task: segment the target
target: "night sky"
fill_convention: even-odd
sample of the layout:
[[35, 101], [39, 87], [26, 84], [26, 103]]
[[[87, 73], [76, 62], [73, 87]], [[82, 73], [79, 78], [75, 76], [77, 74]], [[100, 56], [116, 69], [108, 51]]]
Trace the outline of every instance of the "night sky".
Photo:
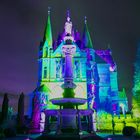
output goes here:
[[112, 51], [113, 57], [117, 64], [118, 72], [119, 88], [126, 87], [128, 96], [131, 96], [131, 92], [133, 79], [133, 64], [135, 60], [136, 50], [137, 44], [140, 38], [140, 0], [0, 0], [0, 92], [7, 92], [18, 93], [23, 92], [27, 94], [33, 91], [36, 87], [38, 75], [37, 71], [38, 71], [37, 59], [38, 57], [38, 47], [40, 42], [43, 38], [44, 29], [47, 17], [47, 10], [49, 5], [51, 8], [51, 20], [52, 24], [53, 38], [56, 39], [58, 33], [62, 31], [64, 26], [66, 14], [67, 9], [69, 9], [74, 28], [76, 28], [81, 32], [83, 31], [84, 21], [84, 16], [87, 16], [88, 21], [88, 25], [94, 46], [95, 49], [107, 49], [107, 45], [109, 44]]

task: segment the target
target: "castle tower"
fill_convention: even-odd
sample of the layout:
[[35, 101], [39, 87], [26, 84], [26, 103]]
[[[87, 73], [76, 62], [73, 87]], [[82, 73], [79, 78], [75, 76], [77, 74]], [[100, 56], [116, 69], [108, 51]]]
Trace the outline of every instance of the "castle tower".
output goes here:
[[50, 12], [50, 8], [48, 8], [48, 17], [45, 29], [44, 33], [43, 42], [44, 43], [43, 48], [43, 57], [46, 57], [51, 55], [49, 54], [51, 49], [52, 49], [52, 32], [51, 25]]
[[[105, 111], [112, 114], [119, 114], [119, 102], [120, 102], [118, 90], [117, 70], [116, 65], [113, 59], [112, 54], [110, 49], [104, 50], [94, 50], [93, 45], [87, 23], [87, 19], [85, 18], [83, 35], [82, 39], [79, 31], [75, 29], [70, 20], [69, 13], [67, 17], [67, 21], [65, 24], [65, 30], [62, 31], [56, 39], [52, 38], [51, 20], [50, 13], [50, 9], [48, 9], [48, 15], [47, 22], [45, 28], [43, 40], [41, 42], [39, 47], [38, 68], [38, 78], [37, 87], [34, 92], [33, 91], [34, 96], [33, 100], [34, 104], [32, 119], [35, 129], [39, 128], [39, 124], [41, 112], [46, 109], [59, 109], [55, 105], [50, 102], [51, 99], [56, 98], [61, 98], [63, 91], [62, 87], [71, 86], [76, 98], [87, 98], [87, 104], [81, 105], [79, 109], [84, 109], [88, 107], [88, 109], [94, 109], [98, 114], [98, 111]], [[67, 64], [65, 63], [67, 59]]]
[[97, 66], [95, 60], [95, 52], [93, 48], [93, 46], [90, 35], [88, 28], [87, 22], [87, 18], [85, 16], [85, 20], [83, 36], [83, 47], [86, 51], [87, 62], [86, 63], [86, 69], [87, 85], [87, 94], [88, 104], [88, 108], [91, 108], [97, 110], [97, 104], [99, 103], [98, 86], [98, 79]]
[[38, 62], [39, 66], [38, 77], [38, 82], [37, 87], [34, 91], [33, 93], [32, 106], [32, 116], [31, 127], [30, 132], [33, 133], [40, 133], [41, 131], [40, 120], [41, 122], [41, 114], [47, 107], [48, 101], [48, 97], [51, 92], [49, 88], [45, 83], [44, 85], [44, 79], [47, 78], [49, 79], [49, 73], [48, 69], [50, 65], [51, 61], [50, 61], [52, 46], [52, 33], [51, 29], [50, 14], [50, 9], [48, 9], [48, 18], [44, 33], [44, 37], [43, 40], [40, 44], [39, 49], [39, 55]]
[[44, 80], [45, 79], [49, 80], [50, 78], [50, 68], [51, 62], [52, 46], [52, 34], [51, 25], [50, 12], [50, 8], [48, 8], [48, 17], [47, 22], [45, 28], [43, 40], [40, 44], [39, 51], [39, 61], [38, 59], [39, 64], [38, 79], [39, 80], [38, 82], [39, 86]]

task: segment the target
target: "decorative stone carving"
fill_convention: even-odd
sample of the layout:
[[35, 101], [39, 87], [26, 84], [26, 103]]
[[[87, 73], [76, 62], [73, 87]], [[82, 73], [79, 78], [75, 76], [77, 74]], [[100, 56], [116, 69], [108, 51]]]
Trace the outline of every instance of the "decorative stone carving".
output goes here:
[[70, 21], [70, 17], [68, 15], [67, 20], [68, 21], [66, 21], [64, 29], [65, 29], [65, 34], [67, 35], [71, 35], [72, 33], [72, 22]]

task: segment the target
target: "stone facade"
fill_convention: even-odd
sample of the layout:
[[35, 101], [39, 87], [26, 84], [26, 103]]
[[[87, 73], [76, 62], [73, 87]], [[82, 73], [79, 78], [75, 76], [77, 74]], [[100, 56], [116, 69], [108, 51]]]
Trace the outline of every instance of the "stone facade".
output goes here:
[[[73, 45], [77, 47], [75, 53], [73, 56], [73, 61], [72, 65], [73, 71], [73, 80], [76, 85], [75, 93], [75, 97], [82, 98], [86, 98], [88, 103], [80, 108], [86, 108], [95, 110], [97, 112], [102, 110], [109, 113], [113, 115], [119, 115], [120, 109], [120, 100], [118, 88], [117, 71], [117, 66], [114, 60], [113, 61], [112, 53], [110, 49], [102, 50], [95, 50], [93, 45], [91, 39], [87, 24], [87, 20], [85, 19], [83, 35], [82, 39], [80, 33], [73, 28], [71, 34], [74, 40]], [[41, 42], [39, 47], [38, 66], [38, 82], [37, 87], [34, 94], [40, 94], [41, 97], [43, 92], [47, 99], [46, 106], [47, 109], [55, 109], [57, 106], [50, 104], [52, 103], [48, 100], [59, 97], [62, 97], [63, 90], [61, 86], [64, 81], [64, 77], [65, 67], [64, 69], [65, 62], [64, 55], [62, 51], [62, 46], [64, 46], [63, 40], [65, 35], [66, 35], [65, 31], [59, 34], [57, 39], [53, 42], [52, 35], [50, 15], [50, 10], [48, 13], [48, 19], [44, 34], [44, 38]], [[122, 105], [125, 100], [126, 109], [127, 111], [127, 106], [126, 102], [127, 98], [125, 96], [123, 101], [121, 97], [121, 101]], [[44, 91], [45, 90], [38, 91], [42, 85], [48, 89]], [[40, 109], [40, 113], [46, 108], [44, 106], [43, 110]], [[72, 24], [72, 22], [69, 23]]]

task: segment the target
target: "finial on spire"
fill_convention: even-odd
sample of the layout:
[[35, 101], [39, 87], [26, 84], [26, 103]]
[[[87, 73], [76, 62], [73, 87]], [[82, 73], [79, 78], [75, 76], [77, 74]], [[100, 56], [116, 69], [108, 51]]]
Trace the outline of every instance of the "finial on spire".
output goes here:
[[51, 8], [52, 7], [48, 7], [48, 16], [50, 14]]
[[87, 17], [85, 15], [84, 19], [85, 25], [87, 22]]
[[87, 22], [87, 18], [85, 15], [84, 20], [84, 28], [83, 37], [83, 41], [84, 45], [83, 43], [84, 46], [82, 47], [88, 48], [92, 48], [93, 50], [93, 46], [92, 42], [88, 28]]
[[111, 49], [110, 44], [109, 42], [107, 45], [108, 49]]
[[70, 13], [68, 9], [67, 12], [67, 17], [70, 17]]
[[70, 22], [70, 13], [68, 9], [67, 12], [67, 21]]
[[51, 24], [50, 11], [51, 7], [48, 7], [48, 13], [47, 20], [45, 28], [43, 41], [45, 44], [46, 39], [49, 46], [52, 46], [52, 35]]

